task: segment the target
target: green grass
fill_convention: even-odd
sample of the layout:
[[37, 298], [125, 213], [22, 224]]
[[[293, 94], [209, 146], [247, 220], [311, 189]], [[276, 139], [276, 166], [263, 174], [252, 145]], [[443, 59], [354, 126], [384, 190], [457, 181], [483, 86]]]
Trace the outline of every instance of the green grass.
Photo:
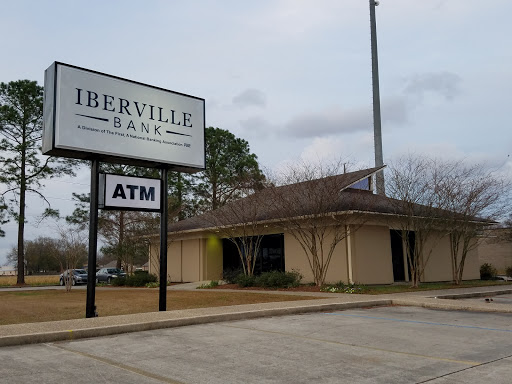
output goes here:
[[455, 289], [460, 288], [481, 287], [490, 286], [501, 285], [509, 287], [512, 287], [512, 282], [498, 281], [500, 280], [492, 281], [473, 280], [469, 281], [465, 281], [458, 285], [448, 282], [425, 283], [421, 283], [418, 288], [413, 288], [408, 284], [384, 285], [374, 286], [354, 285], [360, 288], [356, 293], [376, 295], [381, 294], [401, 293], [431, 290]]

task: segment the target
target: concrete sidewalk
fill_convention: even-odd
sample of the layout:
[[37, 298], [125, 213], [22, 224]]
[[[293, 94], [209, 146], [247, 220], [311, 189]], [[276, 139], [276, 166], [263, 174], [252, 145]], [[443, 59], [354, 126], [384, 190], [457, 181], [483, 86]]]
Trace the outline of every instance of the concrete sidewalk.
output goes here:
[[[0, 326], [0, 346], [6, 346], [60, 341], [111, 335], [116, 334], [215, 322], [315, 312], [334, 311], [355, 308], [396, 305], [421, 307], [439, 309], [489, 312], [512, 313], [512, 303], [488, 303], [484, 300], [467, 302], [456, 298], [469, 297], [482, 297], [500, 294], [512, 294], [512, 287], [504, 286], [494, 286], [460, 289], [379, 295], [343, 294], [310, 292], [254, 291], [260, 293], [297, 295], [317, 297], [312, 300], [291, 301], [184, 310], [145, 313], [104, 317]], [[195, 289], [198, 284], [189, 285], [171, 286], [170, 290], [185, 289], [183, 290]]]

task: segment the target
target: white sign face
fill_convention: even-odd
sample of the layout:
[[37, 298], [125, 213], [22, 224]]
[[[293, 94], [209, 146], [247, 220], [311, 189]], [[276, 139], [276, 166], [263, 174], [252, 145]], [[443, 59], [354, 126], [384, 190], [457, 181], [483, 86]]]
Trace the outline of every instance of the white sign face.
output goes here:
[[100, 174], [99, 208], [106, 209], [120, 209], [137, 210], [160, 211], [160, 200], [161, 192], [160, 190], [161, 180], [155, 179], [106, 174]]
[[67, 65], [56, 62], [45, 71], [43, 154], [79, 158], [91, 158], [92, 153], [102, 159], [139, 165], [147, 163], [151, 166], [162, 164], [173, 165], [191, 172], [198, 171], [205, 168], [205, 144], [204, 140], [205, 116], [205, 103], [202, 99]]

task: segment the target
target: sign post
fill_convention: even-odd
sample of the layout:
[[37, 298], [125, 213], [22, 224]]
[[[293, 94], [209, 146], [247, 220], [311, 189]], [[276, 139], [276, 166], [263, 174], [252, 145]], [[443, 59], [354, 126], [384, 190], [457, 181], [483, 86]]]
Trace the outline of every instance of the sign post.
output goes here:
[[99, 170], [99, 162], [97, 159], [93, 159], [91, 163], [91, 173], [90, 196], [90, 209], [89, 232], [88, 264], [87, 292], [86, 313], [86, 318], [96, 317], [95, 295], [97, 247], [98, 212], [98, 192]]
[[160, 281], [159, 290], [159, 311], [166, 311], [167, 280], [167, 242], [168, 220], [168, 203], [167, 199], [168, 181], [168, 171], [166, 167], [163, 167], [161, 171], [161, 203], [160, 226], [160, 276], [159, 283]]
[[[91, 160], [91, 189], [86, 318], [97, 316], [95, 304], [95, 294], [98, 215], [98, 208], [152, 211], [159, 211], [161, 215], [160, 246], [160, 292], [159, 311], [166, 311], [168, 209], [167, 205], [168, 169], [181, 172], [194, 173], [205, 169], [205, 100], [200, 98], [62, 63], [54, 62], [45, 72], [42, 152], [46, 155]], [[160, 184], [154, 184], [155, 179], [144, 179], [115, 175], [99, 175], [99, 161], [162, 169]], [[115, 180], [109, 185], [109, 179]]]

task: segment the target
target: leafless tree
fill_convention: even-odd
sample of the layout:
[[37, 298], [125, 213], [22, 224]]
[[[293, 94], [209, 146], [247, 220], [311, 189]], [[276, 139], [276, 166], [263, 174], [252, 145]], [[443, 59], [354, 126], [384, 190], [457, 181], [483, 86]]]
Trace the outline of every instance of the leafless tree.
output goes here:
[[418, 288], [423, 273], [435, 247], [445, 233], [444, 221], [440, 220], [442, 209], [442, 202], [435, 186], [441, 184], [444, 176], [434, 160], [424, 157], [409, 155], [400, 158], [389, 165], [386, 177], [386, 190], [391, 198], [390, 202], [394, 205], [395, 214], [392, 225], [397, 227], [401, 234], [403, 245], [405, 249], [409, 265], [411, 285]]
[[462, 161], [448, 161], [412, 155], [407, 155], [392, 163], [388, 168], [386, 189], [395, 205], [396, 212], [400, 218], [394, 222], [401, 229], [403, 243], [408, 257], [412, 286], [417, 287], [434, 248], [444, 236], [450, 236], [450, 252], [453, 281], [458, 285], [462, 280], [465, 262], [469, 252], [477, 247], [477, 237], [483, 228], [501, 216], [506, 205], [504, 199], [508, 184], [481, 165], [468, 165]]
[[216, 210], [203, 215], [202, 218], [211, 225], [216, 236], [227, 239], [234, 244], [238, 252], [243, 268], [244, 275], [253, 276], [257, 258], [259, 254], [264, 233], [264, 225], [261, 221], [268, 209], [265, 207], [268, 203], [268, 194], [259, 191], [249, 196], [227, 204]]
[[320, 286], [324, 284], [331, 260], [337, 245], [347, 238], [348, 234], [356, 232], [365, 222], [367, 215], [361, 211], [369, 209], [371, 193], [369, 190], [364, 191], [346, 190], [347, 185], [357, 182], [358, 173], [354, 172], [343, 176], [344, 163], [340, 161], [327, 165], [319, 163], [315, 164], [300, 163], [290, 166], [278, 175], [275, 184], [281, 186], [268, 188], [270, 196], [269, 200], [273, 205], [274, 211], [273, 216], [278, 218], [285, 231], [291, 234], [301, 246], [307, 258], [316, 285]]
[[461, 283], [463, 275], [465, 262], [469, 252], [478, 246], [478, 236], [483, 229], [502, 217], [508, 206], [506, 196], [509, 186], [504, 179], [496, 175], [481, 165], [468, 165], [463, 162], [443, 162], [441, 168], [444, 175], [436, 186], [435, 190], [445, 210], [444, 215], [447, 232], [450, 238], [453, 281], [457, 284]]
[[[88, 233], [76, 226], [70, 225], [65, 226], [57, 226], [57, 230], [59, 235], [58, 244], [59, 252], [57, 252], [55, 256], [60, 264], [61, 271], [63, 274], [67, 270], [67, 278], [62, 277], [66, 287], [66, 291], [70, 291], [73, 284], [73, 273], [79, 263], [85, 261], [87, 258], [87, 253]], [[87, 266], [90, 268], [95, 268], [95, 266]]]

